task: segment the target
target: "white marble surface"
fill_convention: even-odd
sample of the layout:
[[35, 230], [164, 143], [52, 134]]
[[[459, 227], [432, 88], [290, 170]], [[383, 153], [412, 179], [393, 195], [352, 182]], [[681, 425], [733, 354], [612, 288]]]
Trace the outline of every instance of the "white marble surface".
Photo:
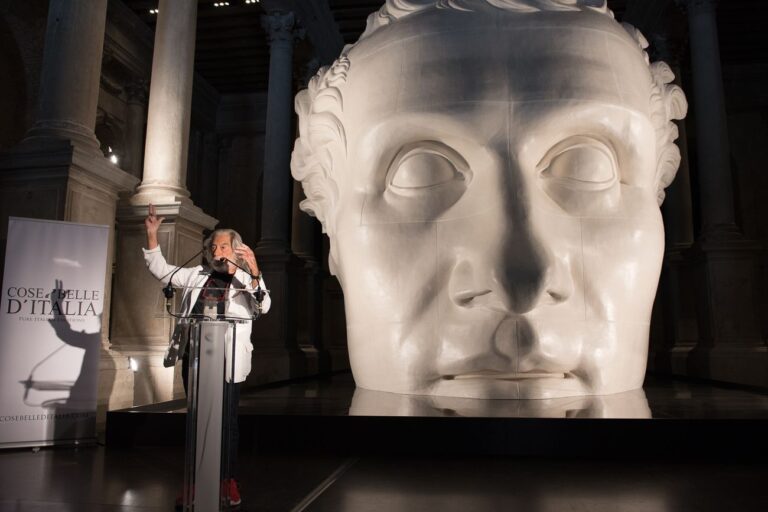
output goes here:
[[389, 2], [383, 7], [390, 16], [371, 16], [368, 31], [329, 68], [322, 69], [296, 101], [301, 133], [292, 160], [293, 177], [302, 181], [307, 197], [302, 206], [321, 220], [331, 242], [330, 263], [344, 290], [351, 364], [357, 386], [369, 390], [450, 397], [543, 399], [617, 393], [640, 388], [645, 372], [650, 317], [663, 255], [664, 237], [659, 205], [680, 161], [671, 119], [683, 117], [687, 105], [666, 64], [648, 65], [644, 39], [633, 29], [620, 25], [601, 7], [551, 9], [553, 3], [530, 1], [524, 9], [514, 2], [453, 2], [438, 8], [427, 2]]

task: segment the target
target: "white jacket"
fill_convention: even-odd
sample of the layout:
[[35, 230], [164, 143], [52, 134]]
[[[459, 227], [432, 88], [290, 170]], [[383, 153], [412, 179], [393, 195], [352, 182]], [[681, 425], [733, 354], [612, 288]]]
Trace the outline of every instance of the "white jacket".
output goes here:
[[[251, 341], [252, 322], [250, 318], [256, 307], [256, 301], [252, 293], [254, 289], [251, 284], [252, 280], [248, 274], [241, 269], [237, 269], [230, 287], [226, 313], [228, 317], [242, 318], [247, 320], [235, 324], [236, 334], [236, 352], [234, 374], [234, 382], [243, 382], [251, 371], [251, 355], [253, 348]], [[146, 264], [150, 272], [164, 284], [168, 284], [171, 274], [178, 270], [173, 276], [173, 285], [183, 289], [182, 301], [180, 309], [184, 315], [190, 314], [204, 285], [211, 273], [200, 265], [194, 267], [180, 268], [167, 263], [159, 247], [149, 250], [143, 249]], [[261, 314], [268, 312], [272, 302], [262, 276], [260, 279], [260, 288], [265, 291]], [[225, 348], [227, 361], [231, 361], [232, 345], [231, 330], [228, 330]], [[226, 381], [232, 381], [229, 370]]]

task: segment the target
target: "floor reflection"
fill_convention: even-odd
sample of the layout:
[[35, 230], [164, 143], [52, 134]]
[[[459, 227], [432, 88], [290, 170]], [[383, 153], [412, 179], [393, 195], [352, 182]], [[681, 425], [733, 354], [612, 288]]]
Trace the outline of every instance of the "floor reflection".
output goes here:
[[349, 411], [349, 416], [361, 416], [472, 417], [581, 418], [651, 418], [651, 411], [644, 391], [639, 389], [612, 395], [531, 400], [485, 400], [465, 398], [395, 394], [356, 388], [354, 393]]
[[[730, 419], [768, 419], [768, 392], [713, 383], [658, 377], [647, 378], [643, 389], [611, 395], [541, 400], [486, 400], [397, 394], [373, 391], [356, 388], [351, 374], [345, 373], [328, 378], [308, 380], [248, 390], [241, 396], [241, 413], [263, 415], [378, 416], [459, 417], [597, 418]], [[178, 401], [172, 408], [169, 404], [166, 410], [184, 412], [184, 404]]]

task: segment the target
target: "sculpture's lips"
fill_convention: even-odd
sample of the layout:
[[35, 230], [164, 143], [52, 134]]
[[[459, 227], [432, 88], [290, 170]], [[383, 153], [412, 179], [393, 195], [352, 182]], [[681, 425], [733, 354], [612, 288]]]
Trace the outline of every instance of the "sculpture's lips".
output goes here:
[[511, 381], [515, 380], [538, 379], [563, 379], [567, 378], [567, 374], [563, 373], [556, 373], [543, 371], [515, 372], [503, 372], [491, 370], [473, 372], [454, 375], [447, 375], [442, 378], [446, 380], [466, 380], [473, 379], [496, 380], [507, 380]]

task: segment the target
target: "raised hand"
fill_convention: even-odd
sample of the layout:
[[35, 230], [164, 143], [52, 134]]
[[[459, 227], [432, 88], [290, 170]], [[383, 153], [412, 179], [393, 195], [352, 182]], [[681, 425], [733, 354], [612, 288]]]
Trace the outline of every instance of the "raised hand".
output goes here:
[[145, 226], [147, 234], [148, 249], [153, 249], [158, 246], [157, 233], [161, 224], [165, 218], [157, 216], [156, 209], [154, 205], [150, 203], [147, 217], [145, 219]]
[[242, 244], [237, 248], [233, 250], [237, 258], [245, 262], [245, 263], [250, 270], [251, 274], [255, 275], [259, 275], [259, 268], [256, 259], [255, 255], [251, 248], [244, 244]]

